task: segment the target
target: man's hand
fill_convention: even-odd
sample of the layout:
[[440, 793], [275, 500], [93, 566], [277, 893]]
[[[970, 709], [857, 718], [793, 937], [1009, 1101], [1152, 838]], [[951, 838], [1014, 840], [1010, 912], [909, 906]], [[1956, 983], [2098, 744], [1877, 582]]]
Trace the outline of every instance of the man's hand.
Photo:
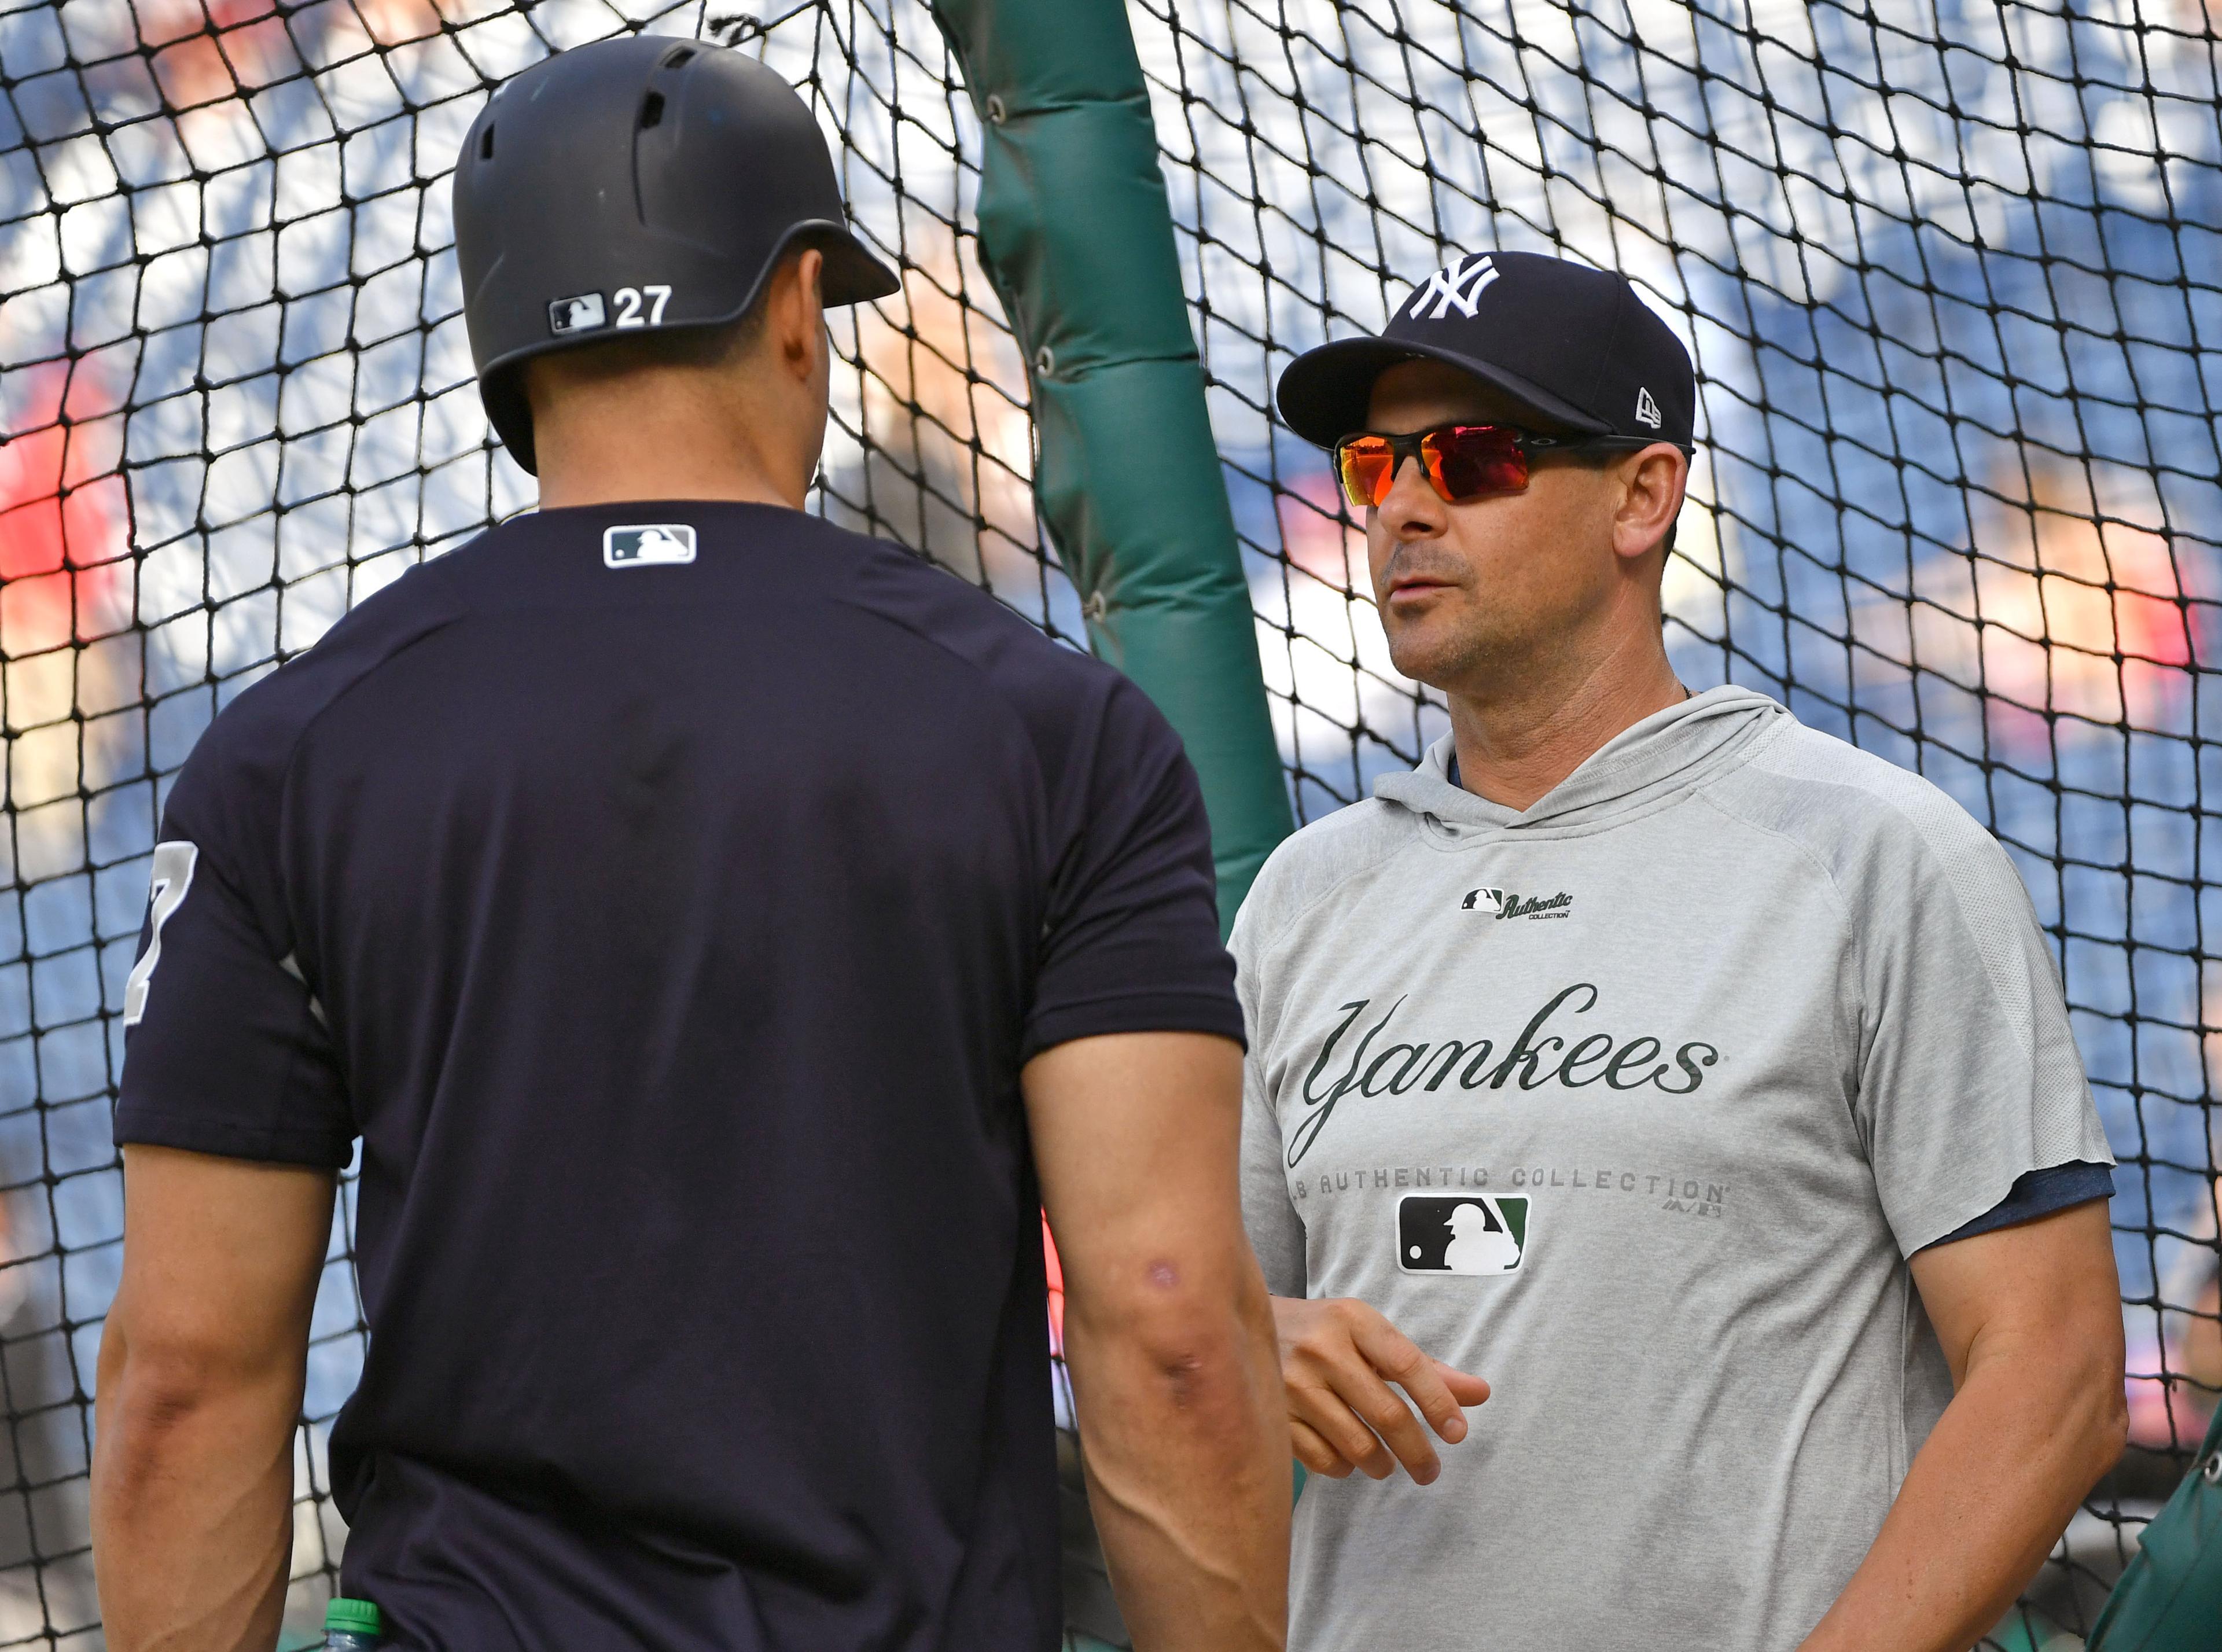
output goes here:
[[330, 1171], [223, 1159], [150, 1146], [125, 1147], [126, 1212], [122, 1283], [105, 1325], [98, 1359], [97, 1446], [92, 1467], [92, 1547], [108, 1646], [115, 1652], [228, 1652], [273, 1643], [279, 1629], [291, 1548], [294, 1427], [299, 1412], [311, 1310], [330, 1232], [335, 1178]]
[[1111, 1034], [1058, 1045], [1031, 1061], [1021, 1075], [1044, 1198], [1064, 1274], [1065, 1346], [1090, 1497], [1116, 1594], [1139, 1652], [1277, 1652], [1284, 1644], [1291, 1487], [1265, 1284], [1240, 1222], [1237, 1171], [1242, 1058], [1231, 1040], [1198, 1033]]
[[1996, 1624], [2042, 1563], [2083, 1497], [2120, 1454], [2126, 1433], [2123, 1333], [2106, 1203], [2095, 1200], [2030, 1222], [1924, 1249], [1910, 1260], [1914, 1280], [1952, 1372], [1955, 1394], [1912, 1466], [1874, 1544], [1837, 1601], [1804, 1644], [1803, 1652], [1962, 1652]]
[[1441, 1473], [1441, 1462], [1417, 1417], [1388, 1385], [1400, 1385], [1441, 1441], [1454, 1444], [1465, 1438], [1468, 1429], [1462, 1407], [1483, 1404], [1491, 1393], [1487, 1382], [1428, 1356], [1375, 1309], [1356, 1299], [1309, 1300], [1275, 1297], [1273, 1303], [1293, 1453], [1308, 1470], [1340, 1479], [1356, 1469], [1376, 1479], [1388, 1478], [1400, 1461], [1416, 1484], [1430, 1484]]

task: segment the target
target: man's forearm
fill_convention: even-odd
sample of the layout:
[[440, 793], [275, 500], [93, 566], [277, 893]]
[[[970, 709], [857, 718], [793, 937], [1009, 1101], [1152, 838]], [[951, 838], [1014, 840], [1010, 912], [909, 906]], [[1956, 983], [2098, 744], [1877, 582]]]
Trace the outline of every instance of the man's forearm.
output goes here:
[[2122, 1398], [2118, 1379], [2103, 1360], [2063, 1362], [2057, 1348], [2030, 1350], [2025, 1360], [2004, 1352], [1970, 1370], [1912, 1467], [1870, 1553], [1801, 1652], [1962, 1652], [1995, 1625], [2041, 1565], [2087, 1491], [2117, 1459], [2122, 1448]]
[[134, 1365], [113, 1326], [116, 1352], [104, 1346], [97, 1398], [97, 1442], [92, 1474], [92, 1526], [97, 1580], [110, 1652], [229, 1652], [274, 1644], [280, 1620], [292, 1546], [292, 1425], [299, 1401], [298, 1385], [280, 1373], [266, 1380], [215, 1387], [176, 1381]]
[[1202, 1326], [1195, 1335], [1102, 1335], [1068, 1310], [1067, 1343], [1092, 1506], [1118, 1595], [1138, 1652], [1277, 1652], [1284, 1643], [1291, 1479], [1271, 1321], [1261, 1290], [1240, 1316]]

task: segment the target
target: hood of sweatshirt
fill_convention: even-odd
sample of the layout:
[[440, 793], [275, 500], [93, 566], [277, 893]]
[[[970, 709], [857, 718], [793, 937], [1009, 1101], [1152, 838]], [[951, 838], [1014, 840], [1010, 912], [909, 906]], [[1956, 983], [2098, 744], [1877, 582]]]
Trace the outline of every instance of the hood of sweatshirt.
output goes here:
[[1774, 700], [1747, 688], [1724, 685], [1653, 713], [1614, 738], [1524, 812], [1510, 809], [1466, 789], [1448, 778], [1453, 740], [1447, 733], [1429, 746], [1417, 769], [1377, 779], [1374, 796], [1420, 816], [1429, 828], [1454, 837], [1477, 832], [1536, 832], [1594, 828], [1665, 801], [1736, 763], [1788, 713]]

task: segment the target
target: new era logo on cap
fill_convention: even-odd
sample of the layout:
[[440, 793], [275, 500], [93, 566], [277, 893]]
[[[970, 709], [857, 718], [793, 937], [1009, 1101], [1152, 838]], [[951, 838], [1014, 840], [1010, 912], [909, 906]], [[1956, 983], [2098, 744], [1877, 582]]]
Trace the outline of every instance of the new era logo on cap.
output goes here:
[[1662, 426], [1663, 419], [1657, 404], [1648, 387], [1640, 387], [1635, 418], [1638, 422], [1657, 430]]
[[603, 296], [598, 292], [550, 301], [548, 309], [549, 332], [558, 335], [600, 328], [606, 323], [606, 312]]
[[687, 524], [649, 524], [609, 528], [604, 536], [604, 562], [611, 568], [690, 563], [697, 557], [695, 529]]

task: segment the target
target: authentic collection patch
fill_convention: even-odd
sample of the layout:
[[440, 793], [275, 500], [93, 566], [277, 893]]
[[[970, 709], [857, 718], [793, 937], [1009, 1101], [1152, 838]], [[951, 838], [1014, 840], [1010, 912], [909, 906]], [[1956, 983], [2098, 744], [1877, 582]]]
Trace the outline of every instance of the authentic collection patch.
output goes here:
[[1478, 1193], [1463, 1197], [1406, 1196], [1397, 1204], [1398, 1266], [1405, 1272], [1488, 1276], [1509, 1273], [1519, 1268], [1528, 1238], [1530, 1199], [1526, 1196], [1496, 1196]]
[[646, 524], [613, 527], [605, 531], [603, 556], [606, 566], [612, 568], [690, 563], [697, 557], [695, 529], [687, 524]]
[[1573, 896], [1564, 890], [1549, 896], [1522, 896], [1497, 888], [1484, 887], [1467, 891], [1460, 903], [1460, 909], [1497, 919], [1557, 919], [1569, 916]]

